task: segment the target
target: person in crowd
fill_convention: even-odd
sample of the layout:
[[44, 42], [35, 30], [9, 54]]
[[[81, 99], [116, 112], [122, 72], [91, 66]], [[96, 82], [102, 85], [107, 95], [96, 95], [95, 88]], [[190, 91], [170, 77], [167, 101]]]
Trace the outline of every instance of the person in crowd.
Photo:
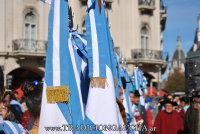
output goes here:
[[125, 109], [123, 105], [124, 96], [123, 93], [122, 89], [123, 90], [120, 86], [118, 86], [120, 97], [118, 100], [116, 97], [116, 101], [118, 105], [122, 118], [125, 125], [126, 125], [126, 114]]
[[183, 120], [180, 116], [177, 111], [173, 110], [173, 102], [170, 100], [165, 100], [164, 103], [165, 110], [160, 111], [157, 115], [154, 125], [154, 127], [157, 129], [151, 133], [155, 134], [182, 134], [184, 129], [184, 125]]
[[38, 130], [40, 114], [41, 107], [42, 93], [43, 84], [41, 83], [40, 83], [36, 85], [30, 82], [26, 82], [26, 83], [23, 87], [25, 98], [26, 104], [31, 115], [28, 121], [26, 128], [29, 130], [30, 134], [38, 134]]
[[178, 95], [174, 95], [173, 98], [173, 102], [176, 102], [179, 106], [180, 104], [180, 96]]
[[17, 130], [18, 133], [23, 134], [29, 134], [29, 132], [27, 130], [23, 128], [21, 124], [17, 123], [17, 122], [13, 113], [12, 112], [9, 104], [6, 103], [8, 102], [0, 102], [0, 132], [3, 134], [3, 133], [8, 134], [15, 134], [13, 133]]
[[158, 110], [160, 111], [164, 109], [163, 103], [164, 99], [165, 98], [160, 98], [158, 101]]
[[[132, 103], [132, 109], [133, 117], [136, 122], [136, 125], [141, 126], [145, 126], [146, 128], [148, 127], [147, 122], [147, 114], [145, 108], [145, 107], [140, 104], [140, 94], [138, 90], [133, 91], [135, 92], [130, 92], [130, 99]], [[146, 133], [148, 133], [148, 131], [140, 131], [139, 133], [141, 134]]]
[[13, 113], [16, 120], [14, 120], [15, 122], [20, 123], [22, 122], [23, 109], [21, 104], [17, 101], [14, 95], [11, 91], [6, 91], [4, 94], [3, 99], [2, 101], [8, 105], [8, 104], [10, 105], [10, 109], [12, 113]]
[[173, 102], [173, 110], [177, 111], [178, 113], [179, 111], [179, 106], [177, 102]]
[[153, 121], [152, 112], [151, 110], [154, 108], [150, 105], [151, 100], [152, 101], [149, 97], [148, 100], [146, 96], [145, 101], [145, 108], [147, 115], [147, 122], [148, 120], [147, 125], [148, 129], [149, 129], [153, 126], [152, 122], [153, 124], [152, 119]]
[[4, 120], [13, 120], [14, 117], [12, 116], [10, 108], [10, 105], [5, 102], [0, 102], [0, 114]]
[[186, 114], [187, 110], [189, 107], [189, 98], [187, 97], [182, 97], [180, 100], [180, 109], [179, 113], [182, 118], [184, 118], [185, 114]]
[[195, 91], [192, 93], [193, 103], [191, 103], [186, 113], [184, 118], [185, 126], [185, 133], [188, 134], [200, 134], [200, 91]]
[[169, 95], [166, 95], [166, 99], [168, 99], [172, 101], [173, 100], [173, 96], [171, 94], [167, 94]]

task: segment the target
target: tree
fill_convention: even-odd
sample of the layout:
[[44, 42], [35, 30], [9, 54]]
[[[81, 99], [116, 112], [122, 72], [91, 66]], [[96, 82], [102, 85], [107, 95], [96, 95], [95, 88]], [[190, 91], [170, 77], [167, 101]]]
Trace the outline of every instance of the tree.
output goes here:
[[169, 93], [178, 92], [184, 92], [185, 90], [185, 76], [184, 72], [179, 71], [182, 69], [178, 68], [175, 68], [173, 73], [170, 74], [165, 84], [165, 90], [169, 92]]

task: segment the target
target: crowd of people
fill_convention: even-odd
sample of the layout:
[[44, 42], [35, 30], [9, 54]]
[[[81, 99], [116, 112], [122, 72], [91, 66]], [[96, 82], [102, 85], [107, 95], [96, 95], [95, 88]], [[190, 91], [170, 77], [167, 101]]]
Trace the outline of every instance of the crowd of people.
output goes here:
[[0, 124], [3, 124], [1, 128], [2, 134], [5, 133], [5, 134], [9, 133], [16, 133], [10, 128], [15, 128], [16, 131], [20, 134], [37, 134], [39, 123], [39, 119], [41, 106], [42, 92], [42, 87], [43, 87], [42, 83], [36, 84], [32, 82], [25, 82], [21, 87], [15, 90], [6, 90], [2, 92], [1, 91], [0, 108], [0, 114], [2, 119]]
[[[141, 100], [141, 96], [137, 89], [133, 92], [130, 92], [130, 97], [132, 105], [132, 110], [133, 120], [135, 120], [135, 124], [138, 124], [138, 127], [145, 126], [149, 129], [144, 129], [137, 133], [141, 134], [145, 133], [146, 134], [199, 134], [200, 132], [200, 91], [193, 91], [191, 95], [186, 95], [182, 96], [176, 95], [171, 95], [169, 94], [164, 96], [159, 99], [157, 104], [152, 106], [151, 103], [146, 103], [142, 106]], [[154, 115], [152, 114], [155, 114], [155, 118], [153, 117]]]
[[[131, 111], [131, 115], [126, 113], [123, 103], [124, 100], [123, 89], [119, 87], [120, 98], [115, 100], [119, 107], [123, 121], [125, 125], [133, 124], [137, 127], [145, 127], [145, 129], [139, 129], [131, 133], [138, 134], [196, 134], [200, 134], [200, 119], [199, 121], [200, 113], [200, 91], [194, 91], [190, 97], [186, 96], [171, 95], [169, 94], [164, 96], [157, 101], [156, 105], [152, 105], [150, 101], [143, 104], [141, 102], [142, 97], [138, 90], [130, 91], [129, 95], [132, 106]], [[10, 121], [15, 126], [17, 125], [21, 132], [25, 134], [37, 134], [38, 132], [39, 121], [41, 105], [42, 91], [42, 83], [37, 84], [29, 82], [25, 82], [21, 88], [22, 91], [16, 90], [12, 91], [10, 90], [6, 90], [1, 94], [0, 109], [0, 114], [2, 118], [0, 122], [4, 122], [8, 125], [10, 124], [6, 121]], [[6, 133], [7, 130], [1, 130], [0, 134]]]

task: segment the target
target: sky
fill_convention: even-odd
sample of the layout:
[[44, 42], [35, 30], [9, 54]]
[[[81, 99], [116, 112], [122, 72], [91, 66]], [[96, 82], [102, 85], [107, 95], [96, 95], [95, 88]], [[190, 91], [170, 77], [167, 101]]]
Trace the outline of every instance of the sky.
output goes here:
[[[200, 0], [163, 0], [165, 6], [166, 4], [167, 8], [167, 20], [165, 30], [163, 33], [163, 46], [163, 51], [169, 52], [168, 53], [170, 58], [170, 62], [171, 61], [173, 54], [176, 48], [177, 41], [176, 40], [177, 36], [180, 34], [182, 42], [182, 47], [185, 53], [187, 53], [191, 47], [193, 43], [196, 29], [198, 25], [197, 20], [197, 18], [200, 13]], [[167, 73], [169, 71], [166, 71], [166, 72], [163, 76], [163, 78], [166, 78], [167, 77]]]

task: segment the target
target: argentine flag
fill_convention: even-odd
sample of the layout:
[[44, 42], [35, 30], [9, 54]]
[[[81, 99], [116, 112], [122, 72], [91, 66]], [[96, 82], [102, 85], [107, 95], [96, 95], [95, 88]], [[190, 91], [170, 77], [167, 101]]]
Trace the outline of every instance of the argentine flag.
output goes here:
[[71, 39], [71, 35], [69, 35], [68, 22], [68, 0], [51, 0], [51, 7], [49, 15], [48, 47], [47, 51], [45, 73], [45, 80], [43, 90], [42, 104], [40, 117], [39, 130], [39, 134], [58, 134], [56, 133], [63, 134], [79, 134], [84, 132], [76, 130], [72, 131], [71, 127], [73, 128], [77, 125], [84, 125], [84, 109], [80, 85], [80, 77], [74, 56], [72, 49]]
[[[89, 73], [90, 79], [90, 85], [87, 103], [86, 108], [86, 114], [87, 118], [86, 122], [87, 124], [106, 125], [117, 125], [115, 126], [123, 125], [122, 117], [121, 117], [119, 109], [116, 102], [115, 90], [113, 77], [112, 70], [112, 57], [110, 49], [110, 41], [108, 35], [108, 29], [105, 13], [104, 5], [103, 0], [88, 0], [87, 7], [88, 5], [88, 14], [89, 14], [86, 18], [86, 23], [88, 50]], [[123, 133], [120, 131], [102, 131], [103, 134], [118, 134]], [[98, 131], [88, 132], [89, 133], [102, 133]]]
[[1, 119], [0, 128], [0, 134], [2, 131], [6, 134], [29, 134], [28, 130], [24, 129], [22, 125], [12, 121], [4, 120]]

